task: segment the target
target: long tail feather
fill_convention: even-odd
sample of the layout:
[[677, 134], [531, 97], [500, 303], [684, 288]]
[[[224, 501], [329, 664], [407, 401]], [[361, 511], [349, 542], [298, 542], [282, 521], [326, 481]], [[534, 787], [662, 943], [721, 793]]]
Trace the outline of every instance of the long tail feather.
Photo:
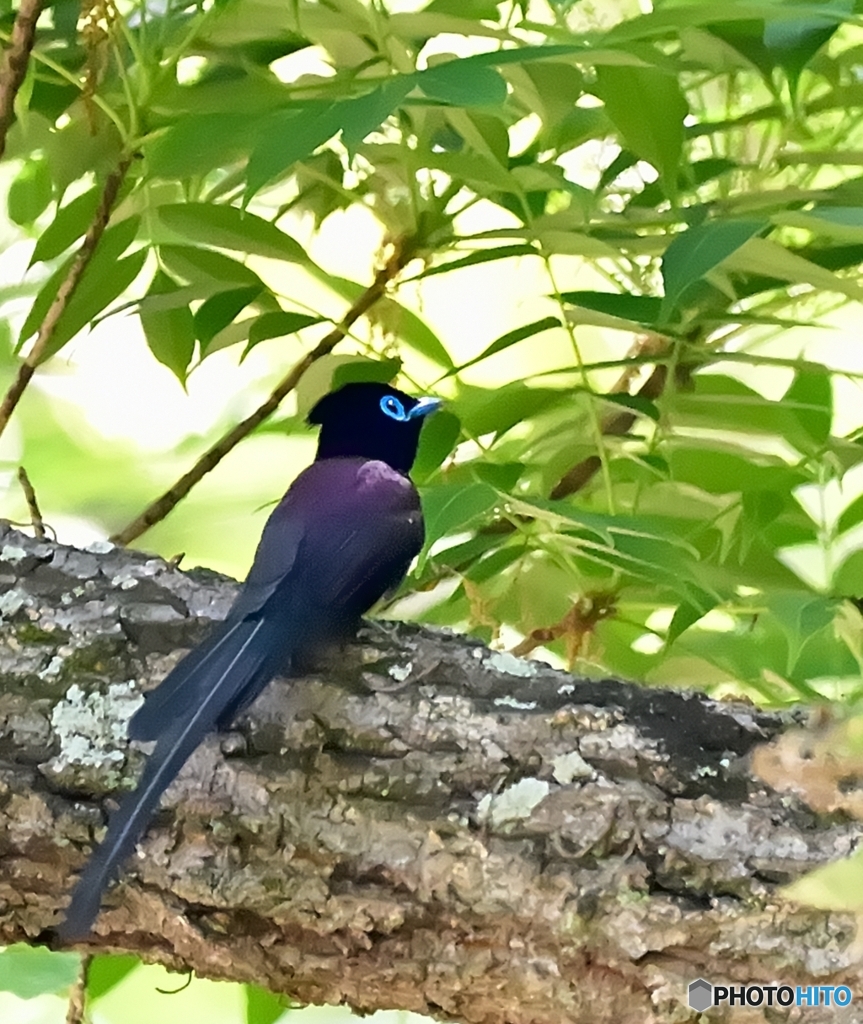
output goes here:
[[173, 723], [197, 705], [204, 695], [201, 691], [201, 685], [208, 685], [208, 677], [219, 672], [219, 662], [232, 648], [236, 641], [238, 628], [251, 625], [250, 620], [220, 623], [203, 643], [189, 652], [145, 699], [144, 703], [131, 718], [128, 728], [129, 739], [143, 742], [157, 740]]
[[[266, 634], [272, 629], [261, 632], [268, 623], [265, 618], [239, 621], [230, 632], [230, 643], [220, 643], [218, 660], [206, 659], [196, 666], [196, 673], [206, 674], [206, 691], [198, 687], [199, 700], [185, 715], [175, 718], [160, 736], [143, 772], [137, 788], [123, 800], [119, 809], [111, 818], [106, 836], [101, 845], [92, 855], [78, 881], [64, 921], [57, 931], [66, 940], [83, 937], [88, 933], [98, 913], [103, 891], [115, 871], [131, 852], [147, 825], [163, 793], [207, 733], [212, 730], [226, 707], [236, 702], [237, 696], [259, 676], [269, 651]], [[191, 686], [198, 681], [190, 677]]]

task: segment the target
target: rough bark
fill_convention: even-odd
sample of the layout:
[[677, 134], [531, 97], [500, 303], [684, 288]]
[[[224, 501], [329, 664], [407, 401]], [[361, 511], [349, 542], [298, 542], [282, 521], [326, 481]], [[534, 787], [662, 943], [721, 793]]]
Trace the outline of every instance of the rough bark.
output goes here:
[[[137, 857], [108, 896], [89, 949], [134, 951], [146, 959], [211, 977], [253, 981], [307, 1002], [347, 1003], [362, 1011], [395, 1006], [463, 1022], [518, 1024], [687, 1021], [698, 1017], [686, 1005], [686, 984], [695, 979], [851, 985], [859, 1000], [860, 949], [853, 916], [797, 907], [783, 900], [776, 886], [852, 850], [861, 832], [856, 821], [817, 815], [791, 796], [775, 794], [748, 771], [751, 751], [789, 723], [744, 704], [714, 702], [696, 693], [652, 690], [614, 680], [588, 682], [436, 630], [376, 625], [316, 675], [273, 683], [232, 733], [204, 744], [172, 787]], [[141, 697], [230, 604], [235, 584], [206, 571], [184, 573], [158, 559], [119, 549], [86, 552], [23, 536], [3, 525], [0, 544], [0, 942], [34, 938], [57, 921], [74, 876], [101, 830], [113, 793], [129, 786], [142, 755], [124, 740], [125, 724]], [[847, 1009], [810, 1011], [793, 1019], [857, 1021], [854, 1003]], [[747, 1009], [747, 1020], [786, 1018]]]

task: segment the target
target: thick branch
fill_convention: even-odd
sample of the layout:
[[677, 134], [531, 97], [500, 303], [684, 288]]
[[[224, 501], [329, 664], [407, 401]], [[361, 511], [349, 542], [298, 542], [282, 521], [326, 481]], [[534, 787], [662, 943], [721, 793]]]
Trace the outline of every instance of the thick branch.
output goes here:
[[[792, 795], [778, 795], [749, 772], [750, 753], [788, 724], [749, 705], [710, 701], [701, 695], [572, 677], [447, 634], [406, 626], [375, 628], [316, 675], [271, 684], [233, 734], [206, 742], [165, 797], [163, 811], [107, 901], [89, 949], [135, 950], [148, 960], [207, 976], [254, 981], [308, 1002], [346, 1002], [360, 1010], [400, 1007], [476, 1024], [652, 1024], [695, 1019], [686, 1006], [686, 984], [695, 979], [850, 985], [860, 997], [860, 950], [853, 916], [796, 907], [783, 900], [778, 885], [853, 849], [862, 831], [853, 820], [816, 815]], [[103, 828], [105, 808], [141, 761], [123, 737], [140, 692], [159, 680], [183, 648], [201, 637], [207, 618], [224, 615], [235, 586], [209, 573], [185, 574], [158, 559], [119, 549], [95, 555], [7, 531], [0, 538], [0, 809], [0, 943], [32, 938], [56, 923], [74, 877]], [[795, 1020], [822, 1020], [804, 1009]]]
[[0, 71], [0, 158], [5, 153], [7, 134], [14, 120], [14, 100], [26, 76], [30, 55], [35, 41], [36, 27], [43, 5], [42, 0], [21, 0], [16, 16], [9, 45], [5, 50], [2, 71]]
[[111, 537], [112, 542], [125, 546], [144, 534], [150, 527], [163, 520], [173, 509], [206, 474], [213, 470], [226, 455], [275, 411], [283, 400], [297, 385], [301, 377], [312, 364], [329, 353], [346, 335], [351, 326], [385, 295], [387, 287], [412, 257], [415, 249], [411, 240], [403, 239], [396, 245], [393, 253], [376, 275], [372, 283], [348, 310], [340, 324], [331, 331], [289, 371], [262, 405], [230, 430], [202, 455], [195, 465], [162, 495], [152, 503], [132, 522]]

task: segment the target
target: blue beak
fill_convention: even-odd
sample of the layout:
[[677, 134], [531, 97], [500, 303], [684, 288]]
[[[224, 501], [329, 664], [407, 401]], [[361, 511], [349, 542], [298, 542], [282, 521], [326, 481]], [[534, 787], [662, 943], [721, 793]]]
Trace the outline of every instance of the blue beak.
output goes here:
[[410, 411], [407, 418], [412, 419], [422, 418], [435, 411], [441, 407], [444, 403], [441, 399], [433, 397], [422, 397]]

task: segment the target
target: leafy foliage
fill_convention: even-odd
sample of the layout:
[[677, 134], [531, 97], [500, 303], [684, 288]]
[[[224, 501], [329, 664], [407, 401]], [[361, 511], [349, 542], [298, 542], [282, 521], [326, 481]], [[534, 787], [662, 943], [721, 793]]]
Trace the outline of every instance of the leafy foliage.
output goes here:
[[[87, 325], [121, 312], [136, 316], [153, 356], [184, 384], [215, 352], [292, 344], [301, 352], [369, 289], [319, 266], [294, 235], [303, 218], [316, 227], [343, 210], [362, 207], [383, 225], [391, 252], [414, 256], [368, 313], [374, 332], [353, 336], [300, 380], [297, 411], [259, 427], [289, 444], [305, 411], [331, 380], [399, 378], [404, 387], [436, 389], [449, 400], [425, 431], [416, 469], [426, 507], [428, 545], [391, 611], [468, 630], [526, 653], [545, 647], [583, 672], [746, 692], [769, 703], [862, 695], [863, 618], [852, 599], [863, 597], [863, 419], [839, 431], [839, 399], [860, 387], [854, 341], [837, 359], [806, 333], [840, 305], [863, 299], [861, 0], [656, 0], [649, 14], [628, 0], [602, 5], [602, 23], [575, 0], [435, 0], [393, 13], [385, 0], [222, 0], [136, 5], [84, 34], [73, 0], [56, 0], [42, 19], [6, 147], [8, 219], [35, 242], [25, 282], [0, 289], [4, 374], [37, 333], [95, 217], [105, 182], [127, 156], [135, 156], [103, 235], [42, 356], [50, 364]], [[543, 306], [467, 355], [422, 319], [423, 290], [515, 261], [545, 274]], [[28, 461], [45, 467], [68, 505], [94, 516], [135, 512], [151, 483], [140, 475], [94, 494], [93, 454], [45, 404], [23, 417]], [[71, 959], [26, 966], [32, 992], [58, 990], [75, 980]], [[131, 964], [100, 957], [89, 974], [92, 999], [121, 980]], [[282, 1006], [267, 994], [248, 989], [247, 1020], [274, 1020]], [[274, 268], [297, 270], [334, 299], [326, 308]], [[105, 445], [97, 457], [111, 482], [127, 460]], [[551, 370], [538, 356], [564, 349], [569, 355]], [[9, 40], [14, 12], [4, 4], [0, 38]]]
[[[102, 182], [127, 152], [138, 155], [90, 266], [58, 322], [46, 359], [107, 311], [134, 283], [132, 305], [154, 356], [182, 381], [213, 353], [231, 345], [241, 353], [333, 319], [258, 272], [261, 258], [300, 268], [346, 304], [360, 300], [365, 287], [320, 268], [290, 231], [300, 213], [319, 224], [335, 211], [361, 204], [419, 258], [408, 269], [417, 285], [497, 261], [538, 260], [549, 280], [545, 315], [512, 327], [458, 366], [446, 343], [392, 291], [372, 312], [384, 342], [361, 344], [360, 375], [411, 371], [406, 386], [438, 384], [449, 405], [426, 433], [417, 468], [427, 508], [429, 544], [406, 590], [431, 591], [424, 617], [515, 642], [523, 652], [545, 644], [584, 671], [742, 687], [772, 702], [846, 691], [858, 672], [858, 633], [833, 629], [843, 598], [859, 596], [861, 500], [832, 515], [813, 515], [802, 493], [824, 494], [863, 461], [859, 435], [834, 436], [834, 381], [857, 377], [816, 358], [764, 353], [784, 331], [807, 325], [837, 303], [863, 297], [863, 185], [846, 153], [860, 143], [859, 3], [657, 2], [648, 15], [622, 1], [602, 27], [578, 4], [433, 3], [395, 14], [384, 4], [218, 0], [207, 8], [182, 2], [105, 22], [102, 41], [78, 37], [70, 4], [58, 3], [39, 33], [6, 156], [20, 162], [6, 197], [9, 218], [36, 236], [32, 279], [48, 270], [18, 335], [19, 348], [36, 332], [95, 213]], [[468, 371], [564, 337], [572, 355], [566, 364], [495, 387], [476, 385]], [[760, 389], [753, 367], [787, 375], [782, 395]], [[472, 233], [466, 213], [479, 204], [499, 227]], [[820, 580], [796, 568], [795, 551], [823, 562]], [[592, 358], [583, 332], [603, 329], [602, 358]], [[585, 266], [608, 287], [579, 288]], [[297, 425], [290, 417], [266, 428], [291, 433]]]

